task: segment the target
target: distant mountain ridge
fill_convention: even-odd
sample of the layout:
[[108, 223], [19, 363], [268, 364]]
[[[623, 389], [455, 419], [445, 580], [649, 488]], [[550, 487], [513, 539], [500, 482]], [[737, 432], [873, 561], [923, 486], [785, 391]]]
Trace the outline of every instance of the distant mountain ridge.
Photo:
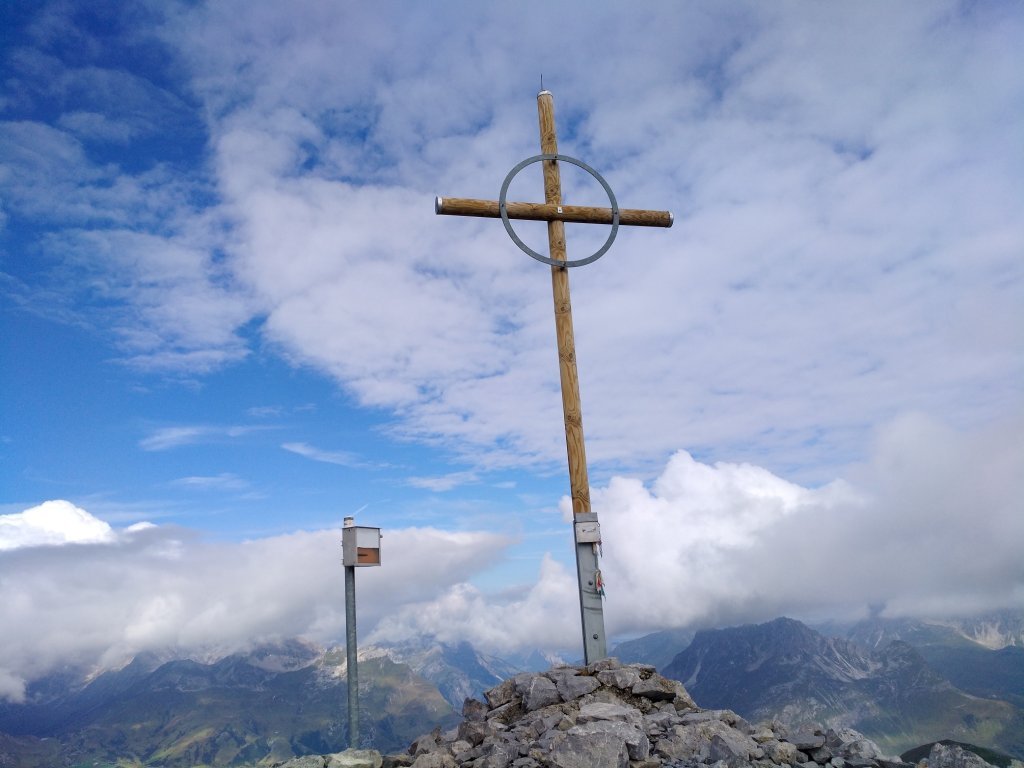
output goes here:
[[370, 647], [364, 652], [368, 657], [385, 656], [396, 663], [408, 665], [413, 672], [434, 684], [456, 712], [460, 711], [465, 698], [479, 698], [485, 690], [524, 670], [500, 658], [480, 652], [467, 642], [451, 644], [437, 641], [429, 636], [396, 644]]
[[870, 647], [880, 647], [897, 640], [905, 641], [919, 652], [931, 668], [967, 693], [985, 698], [1006, 700], [1024, 709], [1024, 614], [1002, 612], [969, 619], [936, 620], [871, 618], [849, 625], [828, 625], [822, 629], [830, 634], [844, 637]]
[[[63, 697], [50, 690], [22, 705], [0, 704], [0, 758], [7, 754], [9, 764], [41, 767], [54, 765], [54, 741], [62, 764], [129, 760], [166, 766], [231, 765], [279, 762], [297, 755], [337, 752], [348, 745], [345, 651], [325, 649], [291, 641], [226, 656], [208, 665], [188, 658], [161, 662], [157, 656], [142, 654], [125, 667], [100, 674], [83, 687], [71, 686]], [[436, 687], [407, 667], [382, 654], [360, 660], [360, 715], [362, 743], [384, 750], [401, 750], [422, 733], [456, 720], [453, 709]]]
[[664, 670], [681, 650], [688, 647], [696, 632], [683, 628], [673, 628], [659, 631], [617, 644], [611, 654], [625, 663], [641, 663], [652, 664], [660, 671]]
[[808, 719], [858, 729], [892, 752], [900, 752], [915, 745], [944, 738], [991, 745], [1015, 755], [1024, 754], [1024, 712], [1009, 701], [979, 698], [960, 690], [930, 667], [921, 653], [904, 641], [896, 640], [874, 650], [844, 638], [827, 637], [794, 620], [782, 618], [764, 624], [698, 632], [691, 644], [665, 668], [664, 675], [680, 680], [702, 706], [729, 708], [750, 719], [777, 717], [795, 724]]
[[1024, 612], [1001, 611], [968, 618], [942, 619], [922, 619], [873, 617], [850, 624], [831, 622], [819, 628], [825, 634], [844, 637], [869, 647], [878, 647], [894, 640], [903, 640], [917, 647], [936, 643], [955, 644], [958, 640], [978, 645], [990, 650], [998, 650], [1008, 647], [1024, 647]]
[[[748, 718], [776, 717], [793, 723], [809, 720], [862, 730], [892, 753], [930, 741], [953, 739], [993, 747], [1019, 757], [1024, 755], [1024, 647], [1016, 642], [1021, 616], [1010, 614], [967, 622], [874, 619], [850, 625], [828, 625], [822, 633], [792, 619], [697, 633], [673, 628], [621, 643], [612, 650], [625, 661], [656, 665], [661, 673], [682, 681], [702, 707], [733, 709]], [[169, 766], [270, 764], [296, 755], [329, 753], [347, 746], [346, 662], [344, 648], [325, 648], [298, 638], [227, 654], [211, 648], [183, 656], [169, 651], [146, 652], [105, 672], [68, 666], [30, 684], [25, 704], [0, 703], [0, 766], [36, 768], [120, 759]], [[511, 662], [479, 652], [467, 643], [441, 643], [430, 637], [402, 643], [363, 647], [360, 652], [361, 718], [364, 744], [386, 751], [404, 750], [415, 737], [454, 721], [465, 697], [473, 697], [524, 670], [543, 671], [563, 661], [535, 650]], [[971, 637], [1007, 643], [993, 651]]]

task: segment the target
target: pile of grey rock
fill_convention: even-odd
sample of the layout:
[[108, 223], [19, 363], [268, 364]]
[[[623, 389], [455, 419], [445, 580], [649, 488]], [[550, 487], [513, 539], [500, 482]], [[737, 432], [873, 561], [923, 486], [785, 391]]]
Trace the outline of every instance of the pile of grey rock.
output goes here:
[[[485, 692], [486, 703], [468, 698], [463, 707], [463, 722], [445, 734], [437, 730], [414, 741], [407, 754], [367, 758], [366, 768], [687, 768], [710, 766], [714, 768], [916, 768], [882, 754], [876, 744], [853, 730], [825, 729], [811, 725], [788, 727], [776, 721], [751, 724], [732, 711], [699, 709], [680, 682], [658, 675], [653, 665], [623, 664], [610, 657], [584, 667], [558, 667], [542, 673], [518, 675]], [[941, 760], [926, 768], [983, 768], [987, 766], [946, 764]], [[330, 768], [342, 765], [339, 755], [322, 758]], [[308, 768], [297, 759], [281, 768]]]

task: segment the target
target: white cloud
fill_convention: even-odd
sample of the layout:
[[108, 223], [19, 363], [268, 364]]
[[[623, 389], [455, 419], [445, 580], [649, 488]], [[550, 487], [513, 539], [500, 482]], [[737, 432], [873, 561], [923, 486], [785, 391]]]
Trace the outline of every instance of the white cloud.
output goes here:
[[[607, 586], [606, 626], [612, 636], [686, 624], [695, 626], [761, 620], [784, 614], [806, 618], [853, 617], [881, 604], [889, 615], [947, 616], [1003, 608], [1024, 608], [1024, 569], [1018, 553], [1024, 530], [1018, 502], [1024, 492], [1024, 446], [1020, 419], [973, 433], [962, 433], [913, 414], [881, 430], [873, 457], [851, 480], [804, 488], [751, 464], [701, 463], [685, 452], [675, 454], [652, 484], [621, 476], [592, 491], [604, 538], [602, 566]], [[112, 662], [146, 648], [239, 648], [263, 637], [299, 635], [337, 641], [345, 630], [339, 530], [310, 531], [236, 543], [211, 543], [182, 530], [141, 524], [117, 531], [64, 501], [48, 504], [0, 519], [7, 548], [0, 551], [0, 625], [8, 628], [0, 655], [0, 689], [14, 697], [24, 681], [68, 660]], [[487, 592], [471, 582], [505, 562], [510, 539], [492, 533], [412, 529], [384, 530], [381, 567], [359, 570], [359, 619], [367, 642], [430, 633], [443, 640], [467, 640], [488, 651], [577, 647], [579, 630], [576, 576], [547, 553], [534, 580]], [[570, 526], [565, 523], [565, 547], [571, 548]], [[78, 546], [43, 546], [74, 541]]]
[[274, 418], [299, 413], [315, 412], [317, 408], [316, 403], [307, 403], [305, 404], [292, 406], [274, 405], [255, 406], [247, 409], [246, 413], [253, 418]]
[[[344, 599], [339, 530], [304, 532], [233, 544], [205, 542], [189, 531], [139, 524], [117, 532], [66, 502], [48, 502], [75, 524], [62, 526], [63, 540], [79, 541], [78, 547], [33, 546], [42, 543], [24, 535], [10, 537], [6, 526], [0, 529], [13, 545], [0, 552], [4, 577], [0, 585], [0, 623], [6, 628], [0, 654], [0, 694], [18, 699], [23, 683], [61, 663], [112, 664], [142, 650], [163, 648], [232, 650], [264, 638], [299, 635], [335, 640], [344, 636]], [[384, 615], [403, 606], [428, 602], [498, 558], [508, 540], [489, 533], [448, 533], [431, 529], [386, 530], [382, 550], [385, 567], [359, 570], [359, 622], [371, 629]], [[1, 518], [24, 528], [26, 519], [37, 520], [40, 508]]]
[[456, 584], [434, 600], [405, 606], [384, 618], [367, 638], [368, 642], [383, 640], [401, 640], [430, 634], [443, 642], [468, 641], [477, 647], [500, 653], [533, 648], [561, 649], [575, 646], [579, 632], [579, 608], [575, 574], [571, 574], [560, 564], [546, 556], [542, 562], [536, 584], [512, 586], [500, 595], [488, 594], [467, 583]]
[[[147, 370], [203, 373], [247, 356], [248, 348], [238, 332], [255, 311], [250, 297], [236, 286], [227, 266], [215, 254], [223, 235], [210, 215], [196, 211], [191, 201], [203, 187], [203, 179], [180, 176], [162, 165], [129, 174], [110, 164], [93, 162], [82, 143], [69, 133], [39, 122], [0, 122], [0, 161], [6, 169], [0, 177], [6, 208], [20, 216], [54, 225], [39, 241], [48, 257], [61, 265], [35, 280], [25, 308], [63, 320], [72, 319], [106, 331], [128, 365]], [[51, 309], [53, 294], [62, 300]]]
[[[1020, 419], [971, 434], [959, 433], [916, 414], [895, 421], [880, 433], [873, 460], [856, 475], [856, 485], [839, 480], [818, 488], [801, 487], [752, 464], [701, 463], [684, 451], [675, 454], [652, 485], [620, 476], [592, 490], [594, 509], [599, 512], [604, 541], [601, 565], [606, 582], [605, 627], [612, 637], [675, 626], [709, 626], [765, 620], [784, 614], [809, 619], [861, 617], [873, 606], [884, 605], [886, 615], [937, 617], [971, 614], [1001, 608], [1024, 609], [1024, 569], [1018, 553], [1024, 527], [1018, 504], [1024, 489], [1024, 445]], [[578, 599], [575, 573], [546, 558], [535, 584], [513, 585], [500, 594], [487, 594], [467, 584], [457, 584], [435, 600], [397, 610], [378, 626], [375, 637], [400, 638], [425, 632], [446, 640], [463, 639], [497, 652], [534, 647], [578, 647]], [[572, 541], [568, 521], [565, 541]]]
[[888, 615], [943, 616], [973, 613], [1000, 607], [1024, 608], [1024, 569], [1018, 553], [1024, 530], [1018, 501], [1024, 489], [1024, 444], [1020, 419], [966, 436], [916, 414], [896, 420], [881, 432], [872, 462], [855, 475], [856, 486], [839, 481], [814, 489], [791, 484], [758, 467], [722, 463], [703, 465], [684, 452], [677, 453], [650, 488], [633, 479], [618, 478], [594, 492], [594, 507], [601, 513], [610, 624], [618, 632], [679, 625], [715, 624], [737, 620], [762, 620], [786, 613], [812, 618], [863, 615], [870, 605], [885, 605]]
[[285, 450], [315, 461], [334, 464], [341, 466], [356, 468], [365, 468], [371, 465], [364, 461], [356, 454], [351, 452], [334, 450], [332, 451], [320, 449], [303, 442], [291, 442], [282, 444], [281, 448]]
[[0, 515], [0, 550], [11, 550], [24, 547], [54, 546], [68, 544], [105, 543], [113, 541], [115, 537], [112, 528], [106, 523], [67, 501], [52, 500], [15, 514]]
[[[910, 407], [948, 416], [964, 426], [981, 423], [1019, 402], [1020, 331], [1023, 171], [1012, 149], [1019, 87], [1009, 29], [1021, 28], [1019, 15], [920, 3], [889, 10], [880, 31], [877, 11], [854, 7], [805, 14], [782, 8], [659, 6], [645, 19], [622, 19], [617, 6], [598, 4], [586, 19], [558, 8], [549, 28], [536, 25], [527, 9], [500, 13], [483, 6], [444, 13], [365, 11], [354, 16], [307, 5], [283, 20], [277, 6], [248, 3], [242, 28], [229, 4], [181, 16], [173, 29], [196, 74], [197, 91], [207, 102], [224, 213], [236, 224], [230, 248], [235, 274], [266, 309], [265, 334], [292, 358], [330, 373], [363, 405], [393, 410], [396, 434], [451, 448], [458, 458], [482, 468], [562, 460], [561, 418], [547, 271], [518, 252], [495, 221], [439, 219], [429, 211], [435, 193], [493, 198], [508, 167], [537, 150], [532, 75], [505, 76], [522, 57], [552, 66], [564, 151], [584, 158], [607, 176], [624, 206], [675, 208], [678, 223], [671, 231], [627, 231], [603, 261], [572, 274], [582, 392], [590, 461], [610, 467], [652, 465], [680, 446], [770, 465], [778, 472], [805, 466], [808, 479], [819, 483], [864, 454], [871, 427]], [[570, 249], [583, 251], [604, 234], [570, 228]], [[466, 29], [472, 44], [452, 44], [452, 29]], [[575, 32], [553, 49], [553, 28]], [[601, 48], [601, 62], [584, 52]]]
[[26, 686], [26, 682], [24, 678], [0, 667], [0, 700], [6, 699], [13, 702], [21, 702], [25, 699]]
[[[564, 152], [583, 158], [607, 176], [623, 206], [672, 208], [677, 222], [670, 231], [622, 230], [615, 248], [597, 264], [571, 273], [588, 458], [603, 475], [621, 474], [593, 492], [605, 525], [610, 627], [620, 629], [887, 601], [893, 612], [1020, 601], [1019, 500], [1024, 284], [1024, 168], [1018, 146], [1024, 76], [1017, 51], [1024, 20], [1016, 6], [915, 3], [878, 7], [654, 4], [648, 14], [625, 15], [615, 3], [597, 3], [586, 16], [556, 5], [540, 24], [533, 8], [364, 6], [231, 1], [177, 11], [161, 30], [191, 74], [185, 89], [203, 104], [196, 112], [127, 73], [78, 68], [22, 50], [11, 63], [59, 96], [85, 93], [54, 126], [28, 120], [0, 123], [5, 215], [61, 228], [37, 244], [60, 261], [62, 281], [19, 292], [25, 306], [75, 307], [112, 335], [123, 359], [143, 370], [205, 372], [244, 358], [255, 333], [269, 350], [332, 375], [355, 404], [391, 411], [393, 434], [449, 451], [474, 473], [509, 465], [563, 466], [565, 452], [547, 270], [516, 251], [496, 221], [435, 218], [434, 194], [493, 197], [510, 166], [537, 151], [531, 60], [551, 76]], [[25, 626], [28, 633], [0, 666], [0, 689], [71, 651], [105, 652], [159, 642], [207, 642], [227, 625], [236, 640], [276, 628], [330, 632], [339, 626], [334, 598], [323, 603], [302, 556], [327, 534], [302, 534], [222, 549], [159, 528], [123, 533], [107, 544], [11, 550], [20, 565], [2, 626]], [[527, 636], [561, 637], [572, 622], [572, 576], [548, 561], [536, 586], [496, 598], [465, 583], [501, 545], [435, 535], [430, 558], [449, 548], [463, 558], [450, 576], [414, 553], [366, 575], [367, 590], [385, 581], [394, 589], [377, 604], [394, 612], [391, 628], [451, 627], [502, 648]], [[90, 142], [154, 130], [129, 114], [138, 105], [158, 116], [205, 121], [207, 156], [186, 170], [157, 162], [133, 173], [97, 158]], [[238, 426], [188, 425], [155, 430], [139, 446], [154, 451], [247, 434]], [[850, 484], [821, 485], [867, 457], [874, 427], [910, 410], [947, 419], [952, 429], [909, 418], [893, 424]], [[83, 584], [67, 617], [73, 638], [55, 622], [65, 605], [42, 599], [55, 582]], [[352, 466], [353, 455], [296, 442], [283, 447], [307, 458]], [[266, 584], [251, 559], [260, 550], [290, 564]], [[295, 601], [253, 598], [247, 583], [300, 594]], [[604, 234], [568, 230], [571, 255]], [[557, 613], [556, 623], [535, 627], [534, 611]], [[664, 466], [654, 483], [625, 477]], [[977, 437], [972, 430], [1001, 419], [1006, 426]], [[418, 480], [440, 489], [459, 475]], [[317, 579], [336, 572], [314, 557]], [[424, 572], [437, 578], [411, 597]], [[11, 104], [32, 90], [19, 80]], [[405, 583], [387, 576], [408, 566]]]
[[139, 441], [139, 445], [143, 450], [152, 451], [162, 451], [186, 445], [229, 439], [236, 439], [260, 430], [265, 427], [251, 427], [235, 425], [224, 426], [218, 425], [185, 425], [187, 426], [165, 427], [156, 429], [148, 436]]
[[77, 264], [86, 274], [94, 276], [91, 286], [97, 299], [116, 302], [123, 310], [115, 313], [111, 324], [125, 363], [145, 370], [206, 372], [245, 357], [249, 349], [237, 330], [251, 319], [253, 304], [244, 292], [233, 287], [229, 271], [211, 253], [218, 243], [205, 233], [164, 235], [113, 228], [100, 231], [73, 231], [60, 238], [50, 238], [53, 246], [61, 249], [69, 263]]
[[243, 490], [250, 487], [250, 482], [232, 473], [221, 473], [213, 476], [188, 476], [172, 481], [173, 485], [202, 490]]
[[468, 471], [450, 473], [440, 476], [427, 476], [411, 477], [406, 480], [407, 484], [413, 487], [420, 488], [436, 492], [446, 492], [463, 485], [480, 482], [476, 472]]
[[137, 134], [137, 129], [132, 125], [115, 121], [100, 113], [85, 111], [77, 111], [63, 114], [58, 122], [61, 127], [83, 138], [96, 138], [109, 141], [126, 144]]
[[[327, 372], [361, 405], [392, 411], [394, 434], [444, 447], [475, 468], [561, 462], [564, 450], [547, 273], [510, 244], [498, 222], [434, 217], [430, 208], [436, 193], [493, 198], [508, 168], [537, 150], [533, 93], [539, 83], [518, 64], [527, 59], [552, 72], [564, 152], [585, 158], [608, 178], [623, 205], [674, 208], [677, 224], [669, 231], [622, 231], [612, 253], [572, 277], [588, 456], [611, 471], [653, 467], [679, 446], [824, 481], [865, 454], [871, 426], [912, 408], [970, 427], [1020, 407], [1021, 332], [1024, 171], [1016, 147], [1022, 82], [1015, 44], [1024, 23], [1018, 9], [931, 3], [799, 10], [789, 6], [655, 4], [647, 15], [625, 18], [614, 3], [597, 3], [585, 17], [558, 6], [539, 25], [531, 8], [497, 9], [484, 5], [414, 9], [383, 2], [354, 12], [313, 3], [229, 2], [175, 11], [159, 33], [182, 58], [201, 111], [130, 72], [67, 66], [43, 54], [19, 53], [20, 88], [82, 94], [57, 123], [79, 134], [29, 121], [0, 124], [12, 211], [81, 228], [50, 237], [46, 250], [72, 256], [101, 301], [118, 305], [110, 327], [126, 361], [148, 371], [207, 372], [247, 356], [251, 329], [289, 360]], [[204, 120], [210, 162], [180, 172], [158, 164], [137, 174], [92, 160], [86, 136], [153, 129], [128, 119], [135, 108], [177, 125]], [[570, 254], [581, 253], [605, 234], [570, 226]], [[132, 110], [113, 103], [122, 90]], [[581, 191], [567, 168], [569, 193]], [[536, 177], [523, 196], [540, 194]]]

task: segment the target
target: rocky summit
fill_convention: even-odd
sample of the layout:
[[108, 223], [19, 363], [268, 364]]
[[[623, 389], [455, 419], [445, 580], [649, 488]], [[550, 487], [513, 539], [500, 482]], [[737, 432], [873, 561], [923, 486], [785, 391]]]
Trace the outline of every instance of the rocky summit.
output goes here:
[[[775, 720], [751, 724], [730, 710], [708, 710], [698, 707], [680, 682], [660, 676], [650, 664], [624, 664], [611, 657], [584, 667], [557, 667], [542, 673], [518, 675], [485, 692], [484, 701], [466, 699], [460, 724], [443, 734], [439, 729], [415, 740], [405, 755], [361, 756], [358, 764], [371, 768], [658, 768], [698, 768], [703, 765], [718, 768], [774, 768], [788, 766], [803, 768], [912, 768], [911, 764], [883, 755], [876, 744], [854, 730], [822, 728], [814, 725], [787, 726]], [[287, 762], [280, 768], [322, 768], [342, 765], [342, 754], [320, 758], [307, 757]], [[956, 755], [945, 754], [930, 768], [968, 768], [968, 763], [956, 763]]]

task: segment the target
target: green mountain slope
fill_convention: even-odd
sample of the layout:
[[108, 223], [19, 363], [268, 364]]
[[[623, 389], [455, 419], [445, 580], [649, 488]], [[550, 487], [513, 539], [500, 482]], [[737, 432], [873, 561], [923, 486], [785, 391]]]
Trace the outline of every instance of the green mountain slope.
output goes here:
[[[189, 660], [170, 661], [143, 675], [137, 668], [108, 673], [96, 681], [99, 691], [87, 687], [59, 705], [66, 718], [52, 733], [22, 734], [5, 740], [12, 765], [27, 768], [53, 765], [53, 744], [59, 743], [60, 762], [71, 765], [158, 765], [170, 768], [190, 766], [270, 765], [297, 755], [337, 752], [348, 746], [344, 651], [331, 651], [298, 668], [276, 671], [252, 655], [233, 655], [209, 665]], [[436, 687], [414, 674], [409, 667], [382, 657], [360, 661], [360, 716], [362, 745], [386, 751], [402, 751], [412, 740], [441, 723], [455, 722], [455, 715]], [[52, 741], [39, 741], [41, 735], [54, 737]]]

